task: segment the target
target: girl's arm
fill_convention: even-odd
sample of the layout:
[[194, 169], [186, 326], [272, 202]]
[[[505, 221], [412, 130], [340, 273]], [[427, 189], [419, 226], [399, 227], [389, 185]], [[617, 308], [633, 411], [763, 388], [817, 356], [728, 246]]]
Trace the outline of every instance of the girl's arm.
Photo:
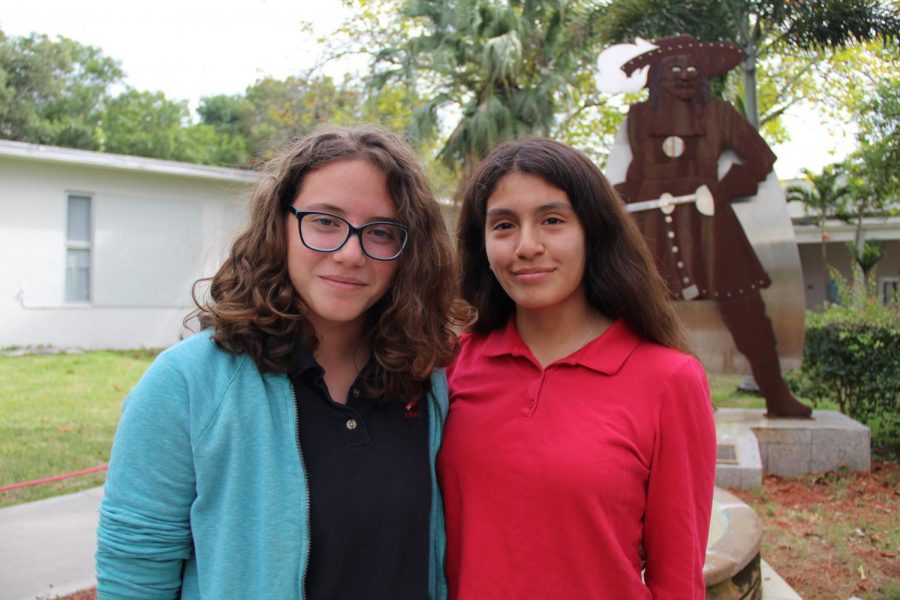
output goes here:
[[195, 482], [189, 416], [188, 386], [172, 354], [164, 353], [154, 363], [126, 399], [113, 446], [104, 499], [101, 505], [96, 558], [99, 599], [174, 598], [180, 593], [184, 563], [192, 554], [190, 511], [195, 495]]
[[660, 411], [648, 486], [643, 538], [646, 557], [645, 581], [655, 599], [705, 599], [705, 585], [702, 573], [705, 557], [715, 477], [716, 437], [708, 385], [704, 371], [696, 359], [689, 358], [667, 383]]

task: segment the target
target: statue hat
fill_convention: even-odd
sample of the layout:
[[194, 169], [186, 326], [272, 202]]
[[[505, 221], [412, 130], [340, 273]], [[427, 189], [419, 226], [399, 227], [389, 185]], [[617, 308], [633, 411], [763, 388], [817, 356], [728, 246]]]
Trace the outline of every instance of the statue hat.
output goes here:
[[729, 42], [713, 41], [698, 41], [691, 35], [682, 34], [658, 39], [652, 42], [657, 47], [628, 60], [621, 68], [629, 77], [636, 70], [646, 66], [656, 66], [663, 60], [672, 56], [687, 55], [694, 59], [701, 75], [707, 78], [718, 76], [727, 72], [739, 64], [744, 59], [744, 54], [738, 46]]

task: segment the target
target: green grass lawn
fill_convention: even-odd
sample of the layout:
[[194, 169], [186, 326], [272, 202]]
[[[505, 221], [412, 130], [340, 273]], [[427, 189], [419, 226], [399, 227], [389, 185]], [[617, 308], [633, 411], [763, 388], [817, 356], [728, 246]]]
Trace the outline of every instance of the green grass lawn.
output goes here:
[[[91, 352], [79, 354], [0, 356], [0, 486], [91, 468], [107, 462], [123, 399], [153, 359], [154, 353], [147, 351]], [[20, 503], [87, 488], [102, 484], [105, 474], [100, 472], [57, 482], [0, 493], [0, 506]]]
[[738, 385], [742, 378], [738, 375], [708, 375], [713, 405], [717, 407], [744, 408], [765, 408], [765, 402], [763, 398], [757, 394], [738, 391]]
[[[107, 462], [123, 399], [153, 359], [155, 353], [148, 351], [109, 352], [105, 351], [70, 355], [58, 354], [15, 356], [0, 356], [0, 487], [7, 485], [91, 468]], [[0, 493], [0, 506], [11, 505], [84, 489], [102, 484], [106, 473], [100, 472], [56, 482]], [[764, 400], [758, 395], [736, 391], [740, 376], [710, 376], [713, 403], [719, 407], [764, 408]]]

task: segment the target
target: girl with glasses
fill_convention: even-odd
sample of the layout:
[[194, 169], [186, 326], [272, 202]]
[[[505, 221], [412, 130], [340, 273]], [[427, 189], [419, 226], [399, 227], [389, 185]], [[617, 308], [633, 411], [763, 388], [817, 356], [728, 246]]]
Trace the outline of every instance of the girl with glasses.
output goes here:
[[643, 239], [599, 169], [582, 153], [548, 139], [501, 143], [475, 170], [465, 192], [457, 235], [463, 297], [478, 310], [478, 318], [461, 340], [462, 350], [448, 373], [452, 401], [438, 464], [447, 522], [447, 572], [451, 598], [631, 599], [704, 597], [703, 568], [714, 483], [715, 437], [708, 386], [702, 366], [686, 352], [681, 329]]
[[457, 304], [449, 239], [436, 202], [413, 152], [391, 133], [367, 128], [321, 130], [289, 145], [268, 163], [254, 192], [249, 222], [211, 282], [207, 300], [197, 303], [202, 331], [161, 354], [126, 400], [114, 444], [98, 532], [97, 571], [99, 598], [285, 598], [421, 599], [445, 597], [443, 513], [433, 471], [448, 399], [442, 368], [451, 361], [458, 346], [453, 331], [466, 315]]

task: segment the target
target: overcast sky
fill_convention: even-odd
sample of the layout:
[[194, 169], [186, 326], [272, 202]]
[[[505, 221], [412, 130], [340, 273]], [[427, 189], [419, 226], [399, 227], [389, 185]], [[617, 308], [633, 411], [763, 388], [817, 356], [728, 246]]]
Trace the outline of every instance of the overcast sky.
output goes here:
[[[81, 43], [100, 47], [105, 55], [120, 61], [129, 85], [141, 91], [163, 91], [168, 98], [188, 100], [195, 109], [200, 97], [223, 93], [239, 93], [262, 76], [281, 78], [299, 73], [313, 65], [319, 56], [318, 39], [333, 31], [349, 13], [338, 0], [242, 0], [235, 2], [216, 0], [157, 0], [151, 4], [118, 0], [8, 0], [0, 11], [0, 28], [8, 35], [26, 35], [32, 32], [66, 36]], [[787, 124], [794, 139], [791, 143], [773, 147], [779, 158], [775, 171], [783, 178], [795, 176], [804, 165], [817, 171], [822, 165], [841, 159], [852, 147], [852, 140], [843, 139], [822, 128], [813, 111], [789, 113]], [[336, 76], [341, 69], [363, 68], [358, 62], [332, 66], [329, 73]]]
[[[0, 12], [0, 28], [8, 35], [25, 35], [34, 32], [65, 36], [86, 44], [100, 47], [106, 55], [120, 61], [130, 85], [140, 90], [162, 90], [169, 98], [190, 100], [194, 107], [200, 97], [222, 93], [239, 93], [262, 76], [285, 77], [311, 67], [318, 55], [317, 38], [334, 30], [348, 13], [338, 0], [242, 0], [235, 2], [216, 0], [156, 0], [152, 2], [131, 2], [119, 0], [20, 0], [7, 2]], [[303, 28], [304, 21], [313, 24], [313, 32]]]

